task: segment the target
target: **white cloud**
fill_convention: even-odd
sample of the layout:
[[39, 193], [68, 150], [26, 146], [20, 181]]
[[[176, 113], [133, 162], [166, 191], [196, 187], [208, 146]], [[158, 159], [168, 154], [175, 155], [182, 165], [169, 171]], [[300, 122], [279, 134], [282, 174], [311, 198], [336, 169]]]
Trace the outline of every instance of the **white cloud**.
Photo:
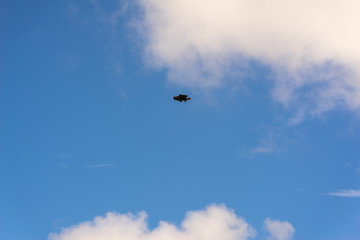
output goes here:
[[270, 235], [268, 238], [268, 240], [288, 240], [292, 239], [292, 237], [295, 231], [294, 227], [288, 222], [284, 221], [274, 220], [269, 219], [271, 218], [267, 218], [264, 222], [264, 226], [267, 231], [268, 231]]
[[222, 205], [211, 205], [204, 210], [188, 212], [180, 227], [174, 225], [163, 221], [160, 222], [158, 227], [149, 231], [146, 221], [147, 217], [146, 213], [142, 212], [137, 215], [127, 214], [109, 213], [104, 217], [97, 217], [92, 221], [86, 222], [64, 229], [58, 234], [50, 234], [48, 239], [51, 240], [142, 240], [197, 240], [201, 239], [212, 240], [244, 240], [252, 238], [256, 235], [256, 231], [243, 219], [235, 215], [233, 211]]
[[327, 194], [331, 196], [348, 197], [360, 197], [360, 190], [339, 190], [339, 191], [329, 193]]
[[192, 87], [217, 87], [225, 85], [227, 77], [235, 70], [243, 68], [249, 60], [255, 60], [271, 68], [274, 82], [273, 98], [287, 108], [296, 110], [296, 115], [290, 122], [295, 124], [308, 116], [316, 116], [340, 106], [356, 111], [360, 110], [360, 34], [358, 30], [360, 1], [356, 0], [337, 1], [333, 0], [259, 0], [255, 1], [245, 0], [137, 0], [144, 13], [142, 21], [142, 32], [146, 42], [146, 53], [148, 61], [154, 67], [169, 69], [169, 79], [179, 84]]

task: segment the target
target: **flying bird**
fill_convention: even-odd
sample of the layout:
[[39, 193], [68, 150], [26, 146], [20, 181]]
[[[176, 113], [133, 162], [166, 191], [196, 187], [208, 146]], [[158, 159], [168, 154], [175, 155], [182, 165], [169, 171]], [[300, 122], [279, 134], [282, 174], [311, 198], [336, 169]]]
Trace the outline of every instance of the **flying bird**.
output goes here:
[[191, 100], [191, 98], [188, 98], [188, 95], [180, 94], [178, 96], [174, 96], [173, 99], [179, 101], [180, 102], [185, 101], [186, 103], [187, 100]]

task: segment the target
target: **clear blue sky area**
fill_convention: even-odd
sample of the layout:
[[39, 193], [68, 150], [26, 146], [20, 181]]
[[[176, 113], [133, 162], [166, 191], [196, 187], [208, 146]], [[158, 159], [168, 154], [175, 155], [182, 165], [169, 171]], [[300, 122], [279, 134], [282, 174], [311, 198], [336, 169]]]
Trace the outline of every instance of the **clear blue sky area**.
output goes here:
[[[138, 13], [132, 10], [120, 17], [117, 24], [111, 25], [102, 19], [102, 15], [111, 13], [117, 5], [116, 1], [107, 1], [97, 7], [90, 1], [5, 1], [0, 2], [0, 240], [33, 240], [46, 239], [50, 233], [113, 211], [123, 213], [145, 211], [149, 214], [149, 227], [154, 228], [162, 220], [179, 224], [188, 210], [202, 209], [212, 203], [225, 204], [261, 232], [264, 219], [268, 217], [291, 222], [296, 231], [293, 239], [320, 240], [360, 240], [360, 199], [327, 195], [341, 189], [360, 189], [360, 127], [358, 115], [345, 109], [339, 109], [294, 125], [287, 125], [291, 113], [272, 100], [267, 68], [253, 62], [251, 78], [245, 79], [246, 87], [234, 92], [221, 88], [207, 93], [173, 84], [167, 80], [166, 69], [153, 69], [144, 64], [142, 42], [126, 23]], [[175, 102], [172, 97], [180, 93], [190, 94], [191, 101], [184, 103]]]

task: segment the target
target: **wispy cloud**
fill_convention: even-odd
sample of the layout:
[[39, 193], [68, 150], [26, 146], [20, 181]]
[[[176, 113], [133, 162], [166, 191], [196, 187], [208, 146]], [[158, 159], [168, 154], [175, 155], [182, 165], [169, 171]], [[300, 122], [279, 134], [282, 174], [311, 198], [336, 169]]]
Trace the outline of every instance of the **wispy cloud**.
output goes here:
[[360, 197], [360, 190], [339, 190], [335, 192], [328, 193], [328, 195], [332, 196], [345, 197]]
[[127, 99], [128, 98], [128, 94], [125, 90], [121, 89], [119, 91], [119, 95], [120, 95], [122, 99]]
[[106, 21], [114, 25], [117, 25], [118, 22], [121, 17], [125, 17], [124, 16], [129, 10], [130, 4], [132, 4], [128, 1], [118, 1], [118, 5], [115, 11], [111, 13], [111, 14], [107, 19]]
[[251, 150], [253, 154], [271, 154], [284, 151], [289, 147], [290, 142], [287, 137], [285, 132], [286, 128], [282, 127], [266, 126], [261, 126], [259, 127], [250, 131], [253, 131], [260, 136], [259, 142]]
[[66, 168], [66, 169], [70, 167], [69, 164], [63, 163], [59, 163], [58, 166], [62, 168]]
[[91, 3], [94, 9], [97, 19], [106, 24], [108, 24], [113, 27], [117, 27], [119, 20], [127, 14], [129, 10], [134, 4], [130, 1], [122, 0], [116, 2], [113, 7], [111, 12], [106, 12], [102, 6], [102, 1], [96, 0], [90, 0]]
[[62, 154], [58, 156], [58, 159], [65, 159], [69, 157], [67, 154]]
[[75, 6], [72, 2], [68, 2], [67, 4], [67, 8], [68, 12], [71, 17], [76, 17], [78, 13], [78, 7]]
[[67, 163], [69, 158], [69, 155], [66, 154], [62, 154], [57, 156], [58, 160], [58, 166], [62, 168], [68, 168], [71, 166]]
[[90, 165], [86, 165], [87, 168], [96, 168], [111, 167], [115, 167], [115, 165], [113, 164], [94, 164]]
[[306, 190], [301, 188], [295, 187], [294, 190], [300, 192], [304, 192], [305, 194]]
[[66, 70], [71, 72], [75, 70], [80, 64], [83, 58], [81, 55], [75, 54], [65, 54], [63, 57], [64, 67]]
[[346, 162], [345, 165], [347, 167], [352, 167], [352, 164], [350, 162]]
[[266, 147], [258, 147], [253, 149], [252, 152], [255, 153], [271, 153], [275, 150], [274, 149], [272, 146], [268, 146]]
[[258, 153], [262, 154], [260, 153], [270, 154], [274, 152], [277, 148], [277, 146], [273, 138], [273, 136], [272, 129], [266, 129], [268, 132], [266, 138], [262, 139], [260, 145], [252, 149], [252, 152], [256, 154]]
[[114, 72], [115, 74], [120, 75], [123, 71], [123, 69], [121, 63], [118, 61], [115, 62], [111, 64], [106, 66], [105, 69], [106, 70], [110, 70]]

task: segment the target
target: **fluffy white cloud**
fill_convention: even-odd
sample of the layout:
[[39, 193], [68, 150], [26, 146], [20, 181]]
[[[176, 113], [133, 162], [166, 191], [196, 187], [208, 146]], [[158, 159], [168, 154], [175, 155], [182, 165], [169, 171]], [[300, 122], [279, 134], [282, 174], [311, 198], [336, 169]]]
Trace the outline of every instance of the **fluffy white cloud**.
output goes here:
[[183, 85], [195, 87], [220, 87], [236, 69], [243, 69], [249, 60], [255, 60], [271, 68], [275, 87], [273, 91], [274, 99], [287, 107], [296, 109], [298, 115], [293, 120], [293, 124], [309, 115], [318, 115], [339, 106], [345, 107], [356, 111], [360, 110], [360, 31], [358, 31], [360, 1], [356, 0], [337, 1], [333, 0], [185, 0], [138, 0], [144, 14], [142, 21], [143, 31], [146, 42], [146, 51], [148, 62], [155, 66], [168, 68], [170, 80]]
[[267, 218], [264, 222], [264, 226], [267, 231], [269, 232], [270, 236], [268, 239], [271, 240], [288, 240], [292, 239], [292, 237], [295, 231], [294, 227], [288, 222], [284, 221], [284, 222], [276, 220], [272, 220], [269, 218]]
[[329, 193], [327, 194], [333, 196], [346, 197], [360, 197], [360, 190], [339, 190], [339, 191]]
[[104, 217], [96, 217], [93, 221], [85, 222], [63, 230], [60, 234], [49, 234], [49, 240], [142, 240], [199, 240], [203, 239], [210, 240], [245, 240], [255, 236], [256, 232], [246, 221], [235, 215], [233, 211], [222, 205], [211, 205], [204, 210], [188, 212], [180, 228], [172, 224], [162, 221], [157, 228], [149, 231], [146, 220], [147, 216], [144, 212], [140, 213], [136, 216], [131, 214], [125, 214], [109, 213]]

